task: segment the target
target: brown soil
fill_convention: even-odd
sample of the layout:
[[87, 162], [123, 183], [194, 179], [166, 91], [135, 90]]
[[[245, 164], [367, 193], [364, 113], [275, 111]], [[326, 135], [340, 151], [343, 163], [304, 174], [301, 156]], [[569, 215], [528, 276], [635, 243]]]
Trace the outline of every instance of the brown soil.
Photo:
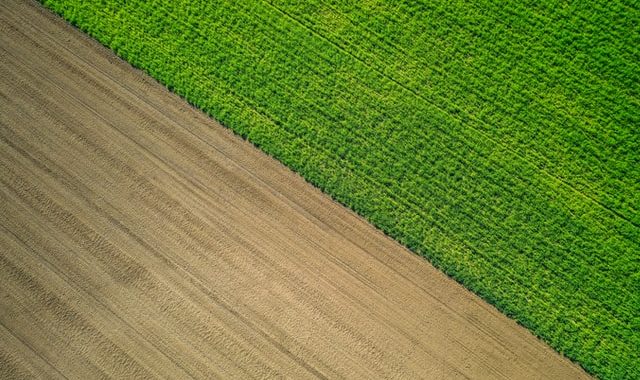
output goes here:
[[144, 378], [155, 377], [182, 378], [318, 377], [339, 378], [586, 378], [586, 374], [508, 318], [308, 184], [298, 176], [230, 132], [32, 1], [4, 0], [0, 10], [0, 378]]

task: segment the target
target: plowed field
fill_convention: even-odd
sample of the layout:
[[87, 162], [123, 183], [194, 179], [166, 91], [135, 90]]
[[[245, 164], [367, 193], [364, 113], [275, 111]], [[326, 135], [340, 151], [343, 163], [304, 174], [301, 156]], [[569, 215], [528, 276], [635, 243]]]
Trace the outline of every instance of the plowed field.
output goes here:
[[0, 378], [146, 378], [153, 377], [186, 378], [316, 377], [325, 378], [586, 378], [586, 374], [508, 318], [326, 196], [295, 174], [192, 107], [32, 1], [7, 0], [0, 7]]

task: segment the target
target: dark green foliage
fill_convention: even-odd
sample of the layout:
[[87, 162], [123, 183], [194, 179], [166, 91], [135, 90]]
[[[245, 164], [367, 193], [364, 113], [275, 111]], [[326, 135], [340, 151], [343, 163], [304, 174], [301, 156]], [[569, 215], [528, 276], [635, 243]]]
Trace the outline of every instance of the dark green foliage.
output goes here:
[[409, 1], [203, 1], [44, 0], [47, 5], [152, 76], [270, 154], [416, 252], [424, 256], [600, 378], [640, 378], [640, 33], [638, 4], [606, 1], [573, 2]]

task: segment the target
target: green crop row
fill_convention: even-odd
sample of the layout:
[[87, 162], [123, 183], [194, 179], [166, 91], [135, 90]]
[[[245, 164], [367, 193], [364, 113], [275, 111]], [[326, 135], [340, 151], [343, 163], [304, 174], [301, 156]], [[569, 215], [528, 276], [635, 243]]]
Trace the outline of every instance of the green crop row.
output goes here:
[[45, 4], [140, 68], [279, 160], [489, 301], [588, 370], [602, 378], [640, 378], [640, 161], [639, 48], [638, 33], [632, 33], [640, 12], [630, 4], [549, 6], [546, 2], [532, 4], [477, 1], [471, 3], [388, 1], [219, 1], [173, 0], [133, 1], [44, 0]]

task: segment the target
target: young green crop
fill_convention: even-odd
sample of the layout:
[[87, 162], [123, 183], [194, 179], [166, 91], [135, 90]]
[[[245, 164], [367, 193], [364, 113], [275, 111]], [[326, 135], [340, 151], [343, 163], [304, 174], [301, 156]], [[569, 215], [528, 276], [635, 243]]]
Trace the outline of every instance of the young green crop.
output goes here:
[[550, 1], [509, 3], [478, 0], [473, 2], [345, 1], [207, 1], [183, 0], [121, 1], [44, 0], [47, 5], [140, 68], [276, 158], [489, 301], [601, 378], [640, 378], [640, 140], [640, 34], [633, 30], [640, 22], [638, 7], [621, 2], [555, 5]]

